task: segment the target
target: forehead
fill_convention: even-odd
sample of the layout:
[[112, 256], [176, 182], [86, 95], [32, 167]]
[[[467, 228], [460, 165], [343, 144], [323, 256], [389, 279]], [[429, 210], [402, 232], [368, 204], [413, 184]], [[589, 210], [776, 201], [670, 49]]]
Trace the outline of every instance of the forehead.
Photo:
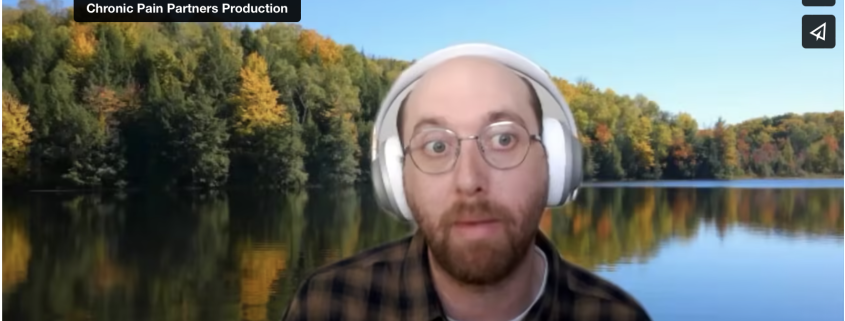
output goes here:
[[531, 117], [529, 91], [519, 76], [507, 67], [496, 62], [482, 58], [458, 58], [446, 62], [433, 69], [421, 78], [408, 99], [405, 112], [408, 125], [412, 127], [421, 120], [440, 119], [452, 125], [479, 125], [492, 115], [510, 115], [523, 119]]

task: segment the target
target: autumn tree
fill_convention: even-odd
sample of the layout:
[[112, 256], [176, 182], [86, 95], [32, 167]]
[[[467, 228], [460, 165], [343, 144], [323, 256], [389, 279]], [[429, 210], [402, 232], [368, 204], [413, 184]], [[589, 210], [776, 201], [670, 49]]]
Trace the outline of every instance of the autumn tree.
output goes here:
[[711, 176], [719, 179], [729, 178], [736, 174], [739, 168], [739, 160], [736, 147], [737, 143], [736, 136], [734, 129], [726, 125], [724, 119], [720, 119], [713, 129], [703, 132], [701, 136], [702, 140], [700, 149], [704, 152], [700, 155], [703, 163], [699, 170], [698, 176], [705, 177]]
[[66, 50], [66, 56], [69, 63], [74, 66], [80, 68], [86, 67], [92, 60], [96, 51], [97, 45], [97, 40], [93, 33], [92, 26], [91, 24], [78, 23], [72, 20], [71, 19], [70, 30], [71, 41]]
[[[8, 7], [3, 10], [3, 92], [28, 108], [26, 119], [32, 127], [25, 154], [26, 184], [43, 188], [101, 188], [127, 186], [145, 188], [222, 187], [228, 184], [282, 188], [300, 186], [306, 182], [326, 186], [345, 185], [369, 179], [372, 124], [390, 84], [413, 62], [377, 56], [353, 45], [340, 43], [297, 24], [267, 24], [254, 28], [214, 23], [191, 24], [169, 23], [76, 23], [72, 11], [32, 0], [22, 0], [16, 8]], [[685, 179], [819, 175], [843, 175], [843, 112], [789, 113], [732, 123], [721, 121], [711, 126], [701, 126], [689, 113], [670, 113], [644, 95], [619, 93], [584, 79], [565, 79], [549, 74], [571, 109], [582, 145], [585, 180]]]
[[268, 75], [266, 60], [256, 53], [252, 53], [247, 58], [244, 66], [240, 73], [241, 84], [238, 93], [231, 99], [235, 107], [233, 128], [236, 134], [243, 135], [251, 135], [256, 128], [274, 126], [283, 126], [290, 121], [286, 116], [286, 107], [277, 103], [278, 93], [273, 88]]
[[342, 57], [342, 48], [335, 42], [332, 39], [321, 36], [315, 30], [303, 30], [300, 34], [298, 41], [299, 53], [303, 59], [310, 59], [314, 58], [317, 60], [311, 62], [318, 62], [324, 65], [334, 64], [339, 62]]
[[118, 114], [137, 107], [137, 90], [133, 87], [128, 87], [119, 93], [109, 87], [91, 86], [83, 90], [81, 106], [86, 109], [96, 120], [96, 127], [98, 131], [95, 135], [96, 139], [85, 156], [83, 161], [75, 161], [66, 177], [76, 185], [91, 187], [124, 187], [127, 183], [123, 172], [126, 166], [126, 161], [123, 148], [120, 141], [119, 122]]
[[287, 107], [277, 101], [279, 95], [270, 82], [266, 61], [256, 51], [247, 56], [244, 66], [240, 73], [240, 88], [232, 100], [235, 109], [232, 127], [233, 135], [232, 147], [234, 151], [232, 169], [234, 182], [239, 183], [271, 187], [283, 187], [300, 186], [307, 180], [302, 159], [305, 149], [304, 145], [299, 141]]
[[28, 149], [31, 141], [30, 134], [33, 130], [27, 118], [29, 110], [29, 107], [21, 103], [13, 96], [7, 92], [3, 91], [2, 103], [3, 107], [2, 116], [2, 131], [3, 171], [4, 177], [8, 177], [9, 181], [20, 179], [26, 174]]

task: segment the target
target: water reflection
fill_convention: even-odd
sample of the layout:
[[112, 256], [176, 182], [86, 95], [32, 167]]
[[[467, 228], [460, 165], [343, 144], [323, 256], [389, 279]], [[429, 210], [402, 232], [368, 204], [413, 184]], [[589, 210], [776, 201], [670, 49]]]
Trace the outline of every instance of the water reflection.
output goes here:
[[[68, 194], [3, 195], [3, 316], [16, 320], [278, 320], [301, 278], [318, 267], [352, 255], [358, 251], [407, 234], [409, 227], [380, 213], [370, 193], [349, 188], [284, 194], [257, 194], [244, 191], [212, 194], [137, 194], [109, 196]], [[660, 254], [661, 245], [692, 240], [705, 226], [715, 229], [723, 236], [738, 228], [756, 231], [760, 237], [843, 242], [843, 189], [769, 189], [593, 188], [583, 190], [576, 205], [545, 211], [540, 230], [549, 235], [566, 258], [592, 269], [611, 269], [618, 264], [637, 263], [648, 264], [649, 259]]]

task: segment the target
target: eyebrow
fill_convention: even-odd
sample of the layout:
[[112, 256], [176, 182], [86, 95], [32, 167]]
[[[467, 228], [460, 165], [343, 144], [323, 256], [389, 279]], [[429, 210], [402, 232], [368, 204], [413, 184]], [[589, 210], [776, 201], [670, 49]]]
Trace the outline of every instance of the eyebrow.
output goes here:
[[416, 133], [424, 127], [446, 127], [447, 122], [444, 117], [424, 117], [414, 125], [412, 133]]
[[[527, 129], [527, 125], [522, 117], [512, 111], [504, 110], [500, 110], [496, 111], [487, 112], [487, 124], [503, 121], [511, 121], [518, 124]], [[447, 128], [447, 122], [445, 117], [424, 117], [416, 123], [412, 130], [412, 134], [416, 133], [421, 129], [428, 127], [434, 127]]]
[[488, 113], [488, 122], [490, 123], [502, 121], [511, 121], [518, 124], [523, 127], [527, 129], [528, 128], [523, 118], [518, 115], [518, 114], [508, 110], [501, 110], [499, 111], [493, 111]]

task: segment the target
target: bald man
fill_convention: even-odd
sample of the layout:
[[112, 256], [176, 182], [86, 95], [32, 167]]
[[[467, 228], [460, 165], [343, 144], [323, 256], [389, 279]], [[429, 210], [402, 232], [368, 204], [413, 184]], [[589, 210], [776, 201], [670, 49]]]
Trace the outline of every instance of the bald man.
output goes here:
[[450, 321], [575, 320], [651, 320], [639, 303], [619, 287], [561, 258], [554, 246], [539, 230], [539, 222], [546, 203], [548, 172], [545, 149], [540, 139], [542, 112], [538, 96], [529, 82], [499, 63], [481, 58], [462, 57], [446, 61], [425, 74], [402, 104], [398, 115], [397, 129], [406, 152], [403, 170], [405, 193], [418, 228], [413, 235], [362, 253], [318, 270], [303, 282], [287, 310], [284, 320], [446, 320]]

